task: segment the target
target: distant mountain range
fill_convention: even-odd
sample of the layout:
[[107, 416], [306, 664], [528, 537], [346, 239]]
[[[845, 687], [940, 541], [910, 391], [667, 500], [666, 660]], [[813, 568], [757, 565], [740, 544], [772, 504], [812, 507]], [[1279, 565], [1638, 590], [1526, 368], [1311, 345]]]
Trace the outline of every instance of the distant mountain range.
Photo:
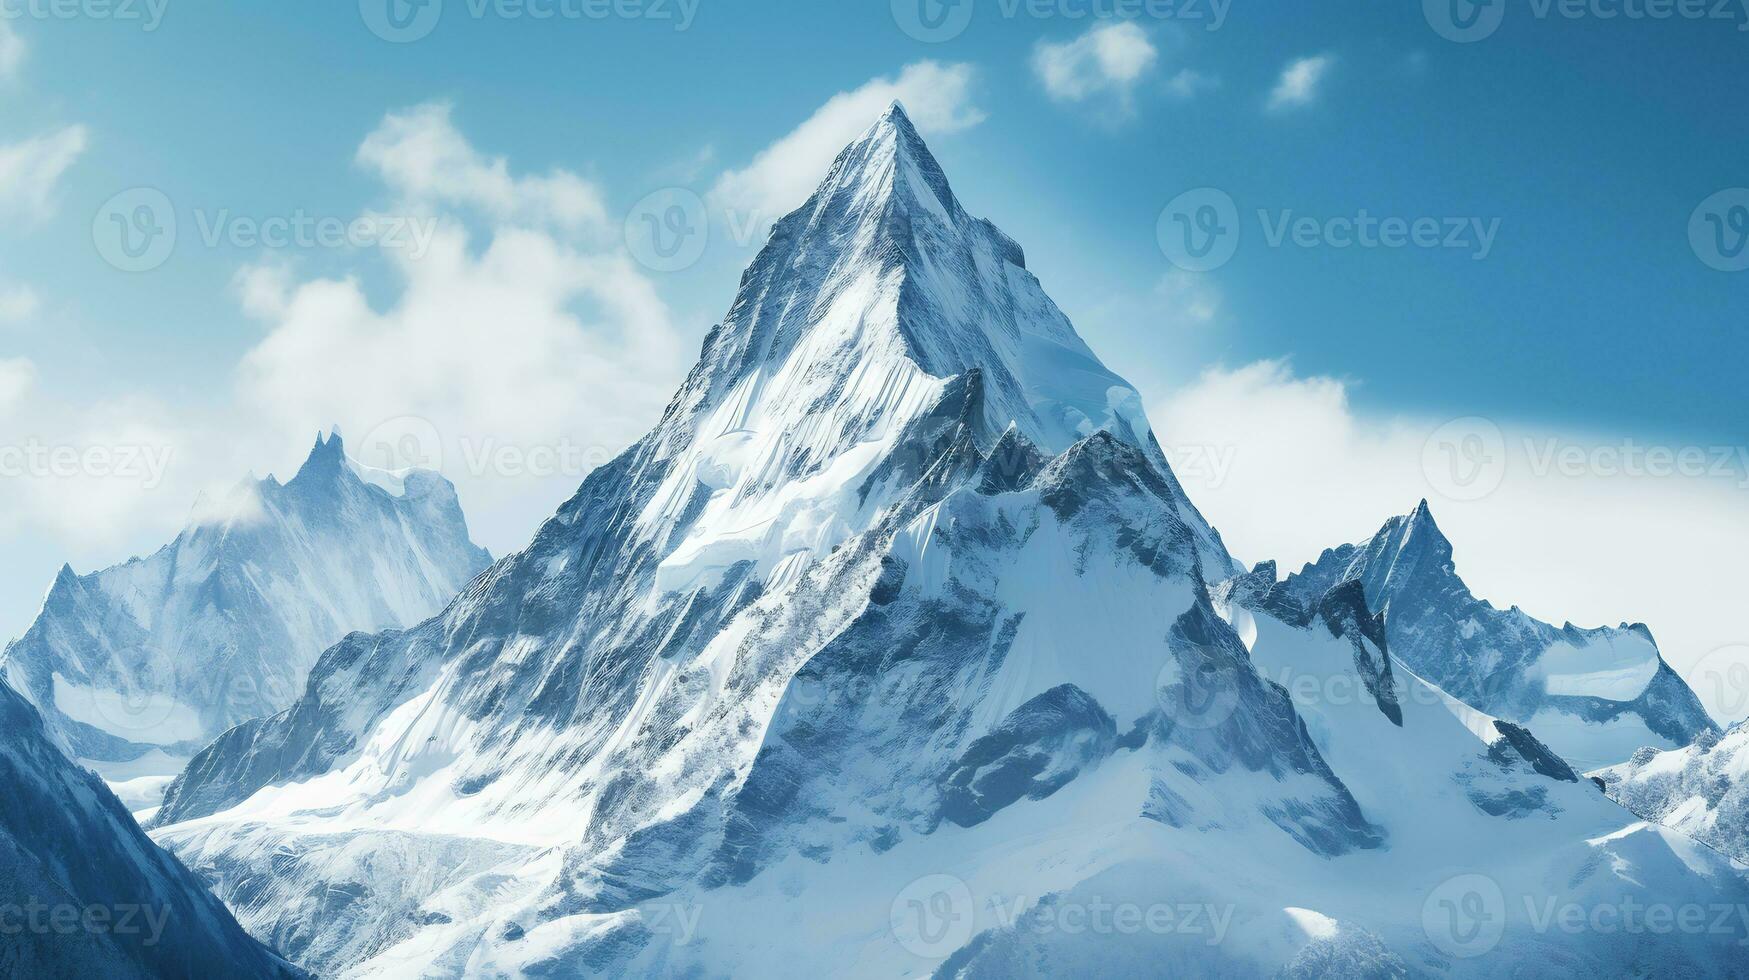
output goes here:
[[142, 806], [199, 749], [236, 724], [280, 711], [297, 699], [319, 654], [348, 633], [412, 625], [439, 610], [490, 562], [487, 553], [472, 544], [453, 486], [433, 472], [373, 470], [349, 460], [338, 431], [319, 440], [293, 480], [246, 480], [220, 498], [199, 501], [189, 526], [155, 554], [83, 576], [63, 567], [30, 629], [0, 655], [4, 678], [44, 713], [50, 735], [65, 751], [120, 784], [139, 780]]

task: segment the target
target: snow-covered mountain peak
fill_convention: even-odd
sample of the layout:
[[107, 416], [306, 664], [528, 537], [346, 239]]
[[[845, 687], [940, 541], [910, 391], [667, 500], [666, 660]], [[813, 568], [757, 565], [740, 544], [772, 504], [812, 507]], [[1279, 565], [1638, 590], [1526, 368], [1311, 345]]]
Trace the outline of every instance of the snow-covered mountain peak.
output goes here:
[[1367, 541], [1328, 550], [1315, 563], [1287, 579], [1286, 589], [1308, 603], [1343, 581], [1361, 583], [1369, 607], [1383, 612], [1392, 652], [1418, 674], [1457, 698], [1505, 720], [1527, 725], [1557, 752], [1586, 770], [1619, 762], [1644, 744], [1667, 748], [1684, 745], [1713, 726], [1694, 694], [1664, 662], [1649, 629], [1639, 624], [1586, 630], [1570, 624], [1557, 628], [1513, 607], [1502, 610], [1473, 595], [1456, 570], [1451, 541], [1441, 532], [1425, 500], [1410, 514], [1391, 518]]
[[855, 200], [863, 214], [878, 216], [883, 208], [904, 209], [919, 207], [942, 214], [957, 222], [967, 217], [952, 191], [944, 171], [898, 101], [894, 102], [865, 132], [842, 151], [817, 190], [815, 198]]
[[[1150, 431], [1138, 392], [1098, 360], [1026, 267], [1020, 247], [989, 222], [969, 216], [956, 199], [941, 166], [897, 103], [843, 150], [806, 204], [777, 223], [769, 240], [747, 271], [728, 314], [706, 341], [699, 363], [650, 440], [666, 471], [663, 486], [645, 505], [641, 519], [647, 537], [668, 553], [657, 587], [665, 592], [707, 584], [737, 562], [754, 560], [766, 575], [794, 556], [823, 554], [892, 502], [868, 482], [912, 421], [939, 402], [950, 379], [978, 375], [980, 412], [971, 436], [979, 451], [989, 451], [1008, 429], [1048, 457], [1099, 431], [1108, 432], [1140, 450], [1182, 501], [1183, 496]], [[1203, 541], [1216, 578], [1228, 572], [1225, 550], [1186, 500], [1181, 515]]]
[[989, 222], [969, 216], [956, 198], [942, 168], [897, 102], [842, 152], [807, 203], [780, 221], [745, 277], [730, 314], [708, 342], [695, 399], [715, 404], [740, 394], [766, 403], [786, 401], [804, 413], [819, 408], [819, 396], [847, 387], [844, 409], [866, 413], [881, 411], [886, 387], [912, 371], [937, 381], [977, 368], [984, 372], [989, 388], [986, 445], [1013, 421], [1031, 441], [1053, 454], [1096, 429], [1109, 428], [1141, 446], [1148, 430], [1133, 389], [1099, 362], [1028, 271], [1021, 248]]
[[337, 475], [344, 466], [346, 458], [344, 443], [337, 426], [326, 437], [319, 432], [309, 455], [291, 482], [295, 483], [302, 479], [313, 480]]
[[85, 576], [63, 566], [30, 630], [0, 655], [4, 676], [43, 712], [51, 732], [69, 754], [119, 780], [171, 771], [205, 741], [243, 720], [280, 710], [297, 694], [318, 653], [350, 631], [410, 625], [438, 610], [491, 560], [471, 543], [455, 491], [441, 476], [423, 470], [394, 474], [392, 485], [349, 459], [338, 431], [319, 438], [292, 481], [247, 479], [196, 501], [185, 529], [159, 551]]

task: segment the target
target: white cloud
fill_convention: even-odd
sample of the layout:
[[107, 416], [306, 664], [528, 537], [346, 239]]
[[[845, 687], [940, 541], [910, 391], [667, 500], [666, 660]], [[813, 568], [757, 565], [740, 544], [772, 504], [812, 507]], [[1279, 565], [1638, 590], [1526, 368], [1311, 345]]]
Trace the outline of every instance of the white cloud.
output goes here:
[[36, 292], [27, 285], [0, 286], [0, 326], [12, 325], [34, 317], [40, 309], [41, 305], [40, 299]]
[[1113, 94], [1125, 101], [1138, 81], [1158, 62], [1159, 52], [1144, 30], [1133, 22], [1098, 24], [1075, 40], [1055, 44], [1041, 41], [1035, 49], [1032, 61], [1033, 70], [1051, 98], [1059, 102], [1078, 102], [1100, 94]]
[[1173, 269], [1161, 277], [1152, 290], [1150, 306], [1155, 312], [1159, 324], [1163, 326], [1201, 328], [1215, 322], [1222, 309], [1223, 299], [1221, 291], [1206, 275]]
[[16, 77], [25, 59], [26, 47], [23, 41], [13, 30], [9, 21], [0, 20], [0, 82]]
[[22, 358], [0, 358], [0, 417], [9, 416], [13, 410], [29, 392], [34, 382], [36, 372], [35, 365], [30, 360]]
[[1175, 98], [1182, 100], [1190, 100], [1205, 92], [1219, 88], [1220, 82], [1219, 77], [1192, 69], [1187, 68], [1179, 71], [1166, 83], [1167, 92]]
[[1162, 442], [1175, 450], [1187, 490], [1243, 560], [1279, 559], [1284, 573], [1316, 558], [1323, 548], [1367, 538], [1390, 516], [1407, 512], [1425, 497], [1454, 546], [1458, 570], [1476, 593], [1500, 606], [1515, 604], [1556, 625], [1568, 620], [1584, 626], [1647, 622], [1674, 668], [1687, 675], [1710, 708], [1721, 711], [1693, 670], [1710, 652], [1749, 640], [1741, 614], [1741, 556], [1749, 551], [1749, 509], [1744, 506], [1749, 451], [1733, 458], [1729, 475], [1680, 477], [1610, 475], [1594, 467], [1580, 473], [1539, 466], [1550, 445], [1619, 448], [1625, 440], [1500, 423], [1506, 442], [1502, 483], [1490, 494], [1472, 503], [1446, 499], [1422, 465], [1429, 437], [1444, 420], [1371, 417], [1352, 408], [1345, 382], [1327, 377], [1297, 378], [1283, 362], [1263, 362], [1235, 370], [1214, 370], [1157, 407], [1153, 417]]
[[375, 132], [369, 135], [358, 150], [357, 162], [375, 172], [402, 197], [402, 203], [422, 211], [441, 206], [474, 208], [497, 221], [529, 226], [551, 226], [573, 232], [606, 229], [609, 223], [603, 197], [595, 186], [571, 172], [556, 169], [544, 175], [511, 176], [506, 158], [481, 155], [454, 126], [450, 104], [428, 103], [386, 117]]
[[36, 221], [45, 220], [53, 212], [55, 191], [62, 176], [85, 150], [88, 131], [82, 126], [74, 125], [45, 136], [28, 139], [18, 143], [0, 145], [0, 216]]
[[721, 175], [710, 195], [715, 202], [749, 216], [772, 220], [803, 204], [840, 150], [866, 129], [895, 100], [901, 101], [915, 126], [924, 136], [957, 132], [980, 124], [986, 116], [972, 103], [973, 69], [968, 65], [924, 61], [905, 67], [896, 78], [877, 77], [856, 89], [833, 96], [798, 127], [757, 154], [747, 167]]
[[1317, 100], [1322, 83], [1335, 63], [1334, 55], [1321, 54], [1294, 60], [1286, 66], [1269, 98], [1268, 107], [1272, 110], [1282, 110], [1307, 106]]
[[[481, 168], [479, 154], [444, 122], [448, 114], [425, 109], [393, 118], [384, 128], [404, 134], [412, 116], [427, 120], [417, 128], [441, 134], [441, 151], [410, 176], [405, 163], [386, 168], [399, 188], [424, 188], [432, 200], [483, 205], [500, 220], [476, 249], [462, 220], [448, 216], [423, 257], [385, 248], [401, 288], [387, 308], [374, 308], [361, 284], [349, 278], [298, 282], [283, 265], [246, 269], [237, 282], [244, 311], [266, 322], [268, 333], [239, 367], [238, 392], [289, 445], [300, 445], [320, 424], [341, 423], [350, 453], [373, 454], [414, 438], [416, 458], [365, 458], [374, 465], [440, 464], [459, 489], [478, 539], [498, 552], [524, 544], [535, 519], [573, 492], [587, 469], [606, 461], [655, 422], [687, 365], [685, 351], [651, 282], [619, 251], [589, 251], [547, 231], [519, 225], [532, 201], [546, 195], [499, 160]], [[412, 161], [414, 152], [403, 146], [385, 157]], [[366, 146], [385, 145], [378, 132]]]

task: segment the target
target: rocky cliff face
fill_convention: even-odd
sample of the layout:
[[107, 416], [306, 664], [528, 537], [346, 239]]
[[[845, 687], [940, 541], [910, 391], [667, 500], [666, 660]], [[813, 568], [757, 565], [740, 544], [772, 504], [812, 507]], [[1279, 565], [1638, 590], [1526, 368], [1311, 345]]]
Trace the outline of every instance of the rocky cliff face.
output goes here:
[[149, 840], [102, 781], [67, 760], [49, 740], [37, 711], [8, 687], [0, 683], [0, 838], [0, 973], [13, 977], [290, 977], [302, 975], [248, 936], [197, 878]]

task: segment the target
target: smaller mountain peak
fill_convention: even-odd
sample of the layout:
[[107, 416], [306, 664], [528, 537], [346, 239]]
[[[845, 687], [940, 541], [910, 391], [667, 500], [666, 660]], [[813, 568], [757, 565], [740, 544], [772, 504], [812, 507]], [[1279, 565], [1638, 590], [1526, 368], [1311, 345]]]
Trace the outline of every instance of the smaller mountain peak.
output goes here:
[[1419, 544], [1444, 544], [1449, 548], [1449, 543], [1434, 518], [1427, 500], [1423, 498], [1416, 508], [1402, 521], [1403, 525], [1401, 535], [1404, 547], [1408, 547]]
[[71, 597], [77, 594], [80, 588], [80, 582], [77, 574], [69, 563], [64, 563], [47, 591], [44, 600], [44, 608], [56, 603], [58, 598], [62, 601], [69, 601]]
[[337, 425], [328, 436], [318, 434], [311, 452], [291, 482], [297, 483], [316, 478], [333, 478], [345, 469], [345, 455], [344, 444]]

